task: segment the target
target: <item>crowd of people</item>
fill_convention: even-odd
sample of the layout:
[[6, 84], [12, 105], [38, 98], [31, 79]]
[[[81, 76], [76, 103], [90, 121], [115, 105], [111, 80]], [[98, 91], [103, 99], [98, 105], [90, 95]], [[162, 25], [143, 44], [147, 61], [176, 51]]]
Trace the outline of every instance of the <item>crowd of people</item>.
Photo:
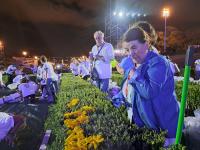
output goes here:
[[[0, 98], [0, 106], [1, 106], [7, 103], [12, 103], [16, 102], [20, 103], [25, 102], [23, 103], [27, 106], [28, 103], [35, 103], [46, 102], [51, 104], [56, 102], [56, 95], [59, 89], [59, 85], [60, 79], [61, 74], [57, 74], [54, 70], [54, 69], [51, 63], [46, 60], [48, 59], [44, 56], [41, 56], [39, 60], [38, 61], [37, 67], [32, 67], [31, 71], [28, 73], [32, 73], [31, 74], [27, 74], [27, 72], [23, 70], [23, 65], [19, 66], [14, 64], [9, 65], [7, 69], [5, 71], [4, 68], [0, 68], [0, 86], [1, 90], [8, 90], [8, 89], [13, 91], [11, 95], [4, 96]], [[0, 112], [0, 141], [4, 140], [8, 142], [8, 144], [12, 144], [14, 136], [18, 128], [20, 128], [24, 123], [25, 117], [20, 115], [17, 115], [9, 114], [5, 112]], [[3, 74], [7, 76], [7, 81], [8, 82], [4, 83], [2, 78]], [[36, 98], [36, 94], [40, 98], [38, 99]]]
[[[152, 25], [147, 22], [137, 22], [124, 33], [123, 38], [123, 47], [125, 52], [125, 56], [115, 67], [118, 72], [123, 75], [123, 80], [119, 88], [118, 92], [113, 95], [109, 98], [114, 106], [119, 107], [124, 104], [127, 109], [127, 118], [133, 123], [140, 127], [146, 127], [158, 131], [162, 130], [167, 132], [164, 146], [169, 146], [175, 142], [176, 131], [179, 112], [179, 105], [175, 91], [175, 86], [174, 75], [180, 72], [177, 64], [173, 63], [169, 57], [161, 55], [156, 48], [157, 35]], [[16, 93], [0, 98], [0, 104], [22, 101], [27, 101], [31, 99], [35, 99], [35, 95], [40, 88], [41, 94], [40, 101], [45, 100], [50, 103], [54, 103], [56, 99], [56, 94], [59, 89], [59, 84], [60, 76], [54, 72], [52, 64], [48, 62], [46, 56], [41, 56], [38, 62], [37, 69], [33, 68], [32, 72], [37, 77], [35, 81], [28, 75], [23, 72], [23, 69], [15, 65], [10, 65], [5, 72], [8, 77], [8, 81], [5, 85], [2, 80], [3, 69], [0, 70], [0, 85], [2, 89], [6, 87], [13, 90], [16, 89]], [[87, 57], [73, 58], [71, 59], [70, 68], [74, 76], [79, 76], [83, 79], [89, 81], [97, 87], [103, 92], [108, 93], [110, 88], [109, 84], [112, 76], [112, 68], [111, 63], [115, 58], [114, 48], [111, 43], [106, 42], [104, 39], [104, 33], [100, 31], [96, 31], [94, 34], [94, 40], [96, 43], [92, 48]], [[16, 118], [2, 112], [0, 114], [0, 140], [4, 139], [9, 132], [9, 131], [13, 126], [14, 118]], [[200, 59], [195, 61], [196, 80], [200, 78]], [[4, 125], [6, 119], [9, 123], [10, 128], [4, 129], [9, 125]]]

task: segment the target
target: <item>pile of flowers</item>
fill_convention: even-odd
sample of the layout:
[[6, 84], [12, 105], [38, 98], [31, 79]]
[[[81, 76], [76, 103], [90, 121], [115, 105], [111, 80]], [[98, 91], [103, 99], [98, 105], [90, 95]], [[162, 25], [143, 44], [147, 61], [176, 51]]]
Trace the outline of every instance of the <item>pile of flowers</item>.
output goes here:
[[[65, 150], [79, 150], [96, 149], [100, 143], [104, 141], [104, 138], [101, 136], [103, 135], [92, 135], [87, 137], [84, 135], [84, 131], [81, 127], [82, 123], [83, 124], [89, 123], [89, 113], [94, 112], [94, 108], [90, 106], [83, 106], [78, 110], [70, 112], [65, 113], [64, 116], [64, 124], [68, 129], [67, 133], [67, 137], [65, 141]], [[67, 105], [68, 108], [71, 109], [79, 103], [79, 100], [77, 99], [72, 99]]]

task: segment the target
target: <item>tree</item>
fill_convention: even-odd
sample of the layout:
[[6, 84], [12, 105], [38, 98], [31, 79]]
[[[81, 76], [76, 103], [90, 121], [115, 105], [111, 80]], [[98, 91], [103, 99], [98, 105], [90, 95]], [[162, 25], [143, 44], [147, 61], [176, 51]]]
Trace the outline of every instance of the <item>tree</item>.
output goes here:
[[[167, 29], [167, 35], [166, 40], [167, 52], [168, 54], [181, 53], [185, 52], [187, 45], [186, 46], [187, 40], [187, 39], [184, 33], [185, 32], [183, 32], [178, 29], [174, 27], [168, 26]], [[164, 42], [164, 33], [162, 32], [158, 32], [158, 37], [157, 46], [160, 51], [163, 52]]]

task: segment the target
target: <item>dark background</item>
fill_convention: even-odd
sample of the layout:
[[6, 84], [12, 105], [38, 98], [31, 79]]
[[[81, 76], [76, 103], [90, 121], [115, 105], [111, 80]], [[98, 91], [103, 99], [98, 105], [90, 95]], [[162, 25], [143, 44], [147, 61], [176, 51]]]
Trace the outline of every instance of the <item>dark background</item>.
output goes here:
[[[0, 0], [0, 38], [4, 43], [6, 55], [20, 55], [22, 50], [26, 50], [33, 55], [37, 55], [44, 54], [50, 56], [60, 56], [64, 57], [75, 56], [80, 56], [89, 52], [94, 43], [93, 34], [96, 30], [100, 30], [104, 31], [104, 18], [106, 14], [108, 16], [109, 0]], [[112, 0], [111, 7], [112, 11], [121, 9], [127, 11], [145, 13], [149, 16], [145, 19], [153, 24], [157, 31], [163, 31], [164, 27], [164, 20], [161, 16], [161, 11], [164, 6], [169, 6], [171, 15], [168, 19], [168, 25], [177, 27], [181, 30], [196, 33], [192, 38], [198, 38], [200, 31], [200, 9], [198, 8], [200, 5], [200, 0]], [[126, 20], [121, 20], [121, 25]], [[133, 20], [127, 20], [131, 22]]]

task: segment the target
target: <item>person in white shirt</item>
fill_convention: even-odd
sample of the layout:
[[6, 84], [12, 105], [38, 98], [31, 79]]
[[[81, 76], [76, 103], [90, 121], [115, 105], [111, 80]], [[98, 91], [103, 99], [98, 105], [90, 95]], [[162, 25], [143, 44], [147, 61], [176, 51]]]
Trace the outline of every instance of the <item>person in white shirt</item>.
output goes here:
[[32, 101], [36, 100], [35, 99], [35, 95], [38, 89], [38, 85], [33, 81], [30, 80], [32, 79], [29, 79], [28, 75], [26, 78], [25, 76], [22, 80], [22, 82], [18, 87], [18, 89], [21, 93], [24, 100], [27, 101], [30, 99]]
[[17, 69], [16, 66], [17, 65], [9, 65], [6, 71], [6, 73], [11, 75], [14, 74], [15, 70]]
[[16, 66], [17, 65], [9, 65], [6, 71], [6, 73], [8, 76], [8, 82], [5, 84], [7, 85], [12, 83], [13, 79], [15, 76], [15, 70], [17, 69]]
[[90, 73], [91, 69], [91, 64], [89, 58], [85, 57], [83, 60], [83, 62], [85, 66], [88, 70]]
[[12, 90], [16, 89], [19, 84], [21, 84], [21, 81], [23, 77], [23, 75], [18, 75], [13, 79], [13, 83], [12, 83], [6, 86], [8, 87], [8, 88]]
[[70, 68], [71, 72], [76, 76], [78, 75], [78, 64], [79, 64], [78, 60], [77, 60], [74, 58], [71, 59]]
[[11, 115], [7, 113], [3, 112], [0, 112], [0, 141], [5, 140], [9, 145], [13, 145], [14, 143], [14, 138], [17, 130], [24, 124], [25, 118], [24, 116], [18, 115]]
[[79, 75], [85, 80], [86, 80], [90, 77], [90, 73], [88, 68], [87, 68], [86, 63], [83, 58], [82, 60], [79, 64], [78, 69]]
[[200, 59], [197, 59], [195, 62], [195, 76], [196, 80], [199, 80], [200, 78]]
[[38, 85], [33, 81], [34, 79], [30, 77], [26, 76], [25, 76], [21, 79], [21, 83], [18, 86], [18, 91], [9, 95], [5, 96], [1, 98], [0, 99], [0, 104], [8, 103], [12, 103], [19, 102], [23, 100], [28, 102], [31, 101], [31, 102], [35, 100], [35, 95], [38, 90]]
[[42, 69], [44, 73], [43, 74], [43, 78], [41, 79], [46, 80], [46, 84], [45, 89], [47, 93], [48, 97], [48, 102], [50, 103], [55, 102], [55, 92], [53, 86], [53, 79], [55, 75], [55, 74], [52, 64], [50, 64], [47, 60], [47, 59], [44, 55], [40, 57], [40, 60], [43, 66]]
[[24, 74], [23, 73], [22, 69], [23, 71], [23, 66], [18, 66], [16, 70], [15, 69], [15, 73], [16, 77], [18, 75]]
[[37, 72], [37, 66], [32, 64], [30, 65], [30, 69], [31, 69], [33, 74], [36, 74]]
[[17, 83], [20, 84], [23, 77], [23, 76], [24, 75], [20, 74], [18, 75], [13, 79], [13, 83]]
[[92, 51], [90, 53], [90, 58], [92, 62], [93, 60], [93, 67], [95, 67], [98, 74], [98, 78], [100, 78], [96, 81], [99, 89], [104, 92], [107, 92], [109, 85], [109, 79], [111, 78], [112, 74], [112, 68], [110, 63], [113, 58], [114, 60], [114, 53], [112, 44], [108, 43], [104, 41], [104, 33], [100, 31], [96, 31], [94, 34], [94, 38], [96, 43], [97, 44], [92, 47]]
[[59, 75], [58, 74], [54, 72], [53, 83], [55, 93], [57, 93], [59, 89]]
[[4, 83], [3, 82], [3, 76], [4, 70], [3, 72], [3, 67], [0, 67], [0, 88], [5, 87]]
[[43, 66], [40, 61], [39, 59], [38, 62], [38, 63], [36, 77], [38, 82], [40, 82], [43, 77], [43, 73], [42, 66]]

